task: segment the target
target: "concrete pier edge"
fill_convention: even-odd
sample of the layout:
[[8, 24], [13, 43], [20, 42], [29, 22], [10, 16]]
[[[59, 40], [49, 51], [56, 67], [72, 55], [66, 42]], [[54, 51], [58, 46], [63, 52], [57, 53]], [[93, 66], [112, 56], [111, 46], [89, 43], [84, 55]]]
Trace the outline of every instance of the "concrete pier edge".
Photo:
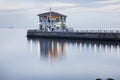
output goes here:
[[28, 30], [27, 33], [27, 37], [36, 38], [48, 38], [63, 39], [70, 39], [85, 40], [102, 40], [105, 41], [103, 40], [108, 41], [120, 41], [120, 33], [104, 33], [90, 32], [45, 32], [34, 30]]

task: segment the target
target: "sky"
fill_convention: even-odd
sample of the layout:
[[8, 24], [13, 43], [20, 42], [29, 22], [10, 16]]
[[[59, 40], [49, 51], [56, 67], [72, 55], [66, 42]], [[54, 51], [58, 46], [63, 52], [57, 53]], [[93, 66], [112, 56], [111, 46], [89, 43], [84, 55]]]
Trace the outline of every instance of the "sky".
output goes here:
[[6, 28], [10, 27], [21, 28], [39, 28], [39, 20], [37, 14], [43, 13], [49, 11], [50, 6], [52, 9], [52, 11], [58, 12], [64, 14], [68, 16], [67, 19], [67, 26], [70, 27], [82, 29], [120, 29], [120, 0], [0, 0], [0, 28]]

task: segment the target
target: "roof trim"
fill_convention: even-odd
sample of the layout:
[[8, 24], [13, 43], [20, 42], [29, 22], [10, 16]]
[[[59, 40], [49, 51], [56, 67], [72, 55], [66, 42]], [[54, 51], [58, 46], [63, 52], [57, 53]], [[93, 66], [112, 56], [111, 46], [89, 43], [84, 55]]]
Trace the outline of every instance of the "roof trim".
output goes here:
[[53, 16], [61, 16], [66, 17], [68, 16], [55, 12], [51, 11], [49, 12], [38, 14], [38, 16], [49, 16], [51, 14]]

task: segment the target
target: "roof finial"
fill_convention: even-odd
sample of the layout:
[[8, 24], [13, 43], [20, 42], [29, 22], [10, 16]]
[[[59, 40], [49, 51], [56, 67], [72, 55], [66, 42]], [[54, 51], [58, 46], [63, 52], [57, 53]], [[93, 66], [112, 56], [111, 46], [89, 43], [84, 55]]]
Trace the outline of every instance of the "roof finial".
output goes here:
[[50, 6], [49, 9], [50, 12], [52, 10]]

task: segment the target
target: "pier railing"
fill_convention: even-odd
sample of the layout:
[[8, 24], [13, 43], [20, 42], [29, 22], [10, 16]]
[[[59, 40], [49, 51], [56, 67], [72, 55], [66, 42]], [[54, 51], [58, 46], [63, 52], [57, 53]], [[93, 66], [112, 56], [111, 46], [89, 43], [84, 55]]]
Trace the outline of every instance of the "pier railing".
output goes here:
[[[83, 33], [120, 33], [120, 30], [75, 30], [73, 31], [51, 31], [54, 32], [73, 32], [80, 33], [78, 32]], [[27, 30], [30, 32], [52, 32], [50, 31], [45, 31], [37, 29], [33, 29], [35, 30]]]
[[120, 33], [120, 30], [76, 30], [73, 32], [80, 32], [83, 33], [81, 32], [86, 33]]

